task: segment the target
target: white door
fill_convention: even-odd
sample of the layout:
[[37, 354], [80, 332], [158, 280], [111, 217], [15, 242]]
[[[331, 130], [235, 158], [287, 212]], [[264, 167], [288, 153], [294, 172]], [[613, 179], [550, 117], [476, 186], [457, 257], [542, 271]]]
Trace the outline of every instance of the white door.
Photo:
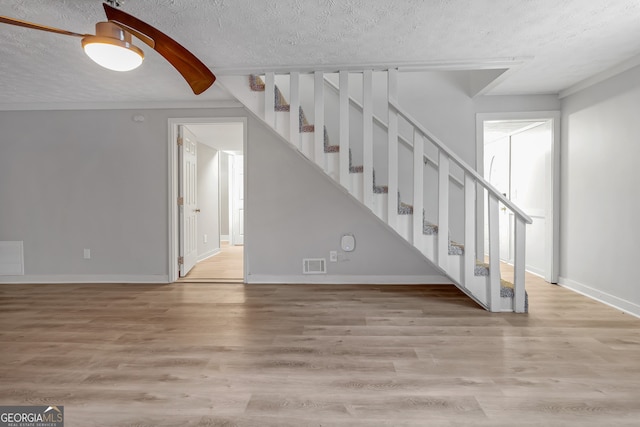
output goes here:
[[180, 265], [180, 277], [185, 277], [197, 262], [197, 142], [194, 134], [182, 125], [178, 127], [179, 141], [183, 141], [179, 146], [179, 232], [179, 255], [182, 261]]
[[232, 172], [231, 177], [232, 193], [231, 197], [232, 201], [232, 241], [234, 245], [244, 245], [244, 155], [234, 155], [232, 158]]
[[[510, 140], [508, 136], [500, 139], [485, 146], [485, 176], [490, 183], [504, 195], [508, 198], [510, 197]], [[509, 211], [500, 203], [499, 228], [499, 238], [500, 260], [507, 262], [512, 262], [511, 237], [511, 228], [512, 216]], [[485, 252], [488, 253], [488, 229], [485, 232]]]

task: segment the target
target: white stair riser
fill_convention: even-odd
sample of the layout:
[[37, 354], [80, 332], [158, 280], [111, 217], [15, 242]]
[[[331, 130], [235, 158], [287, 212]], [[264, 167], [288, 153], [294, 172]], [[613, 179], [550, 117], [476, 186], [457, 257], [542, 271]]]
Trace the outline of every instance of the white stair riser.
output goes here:
[[290, 131], [289, 127], [290, 121], [290, 116], [289, 112], [283, 112], [277, 111], [275, 114], [275, 128], [278, 133], [283, 136], [286, 140], [290, 141], [289, 135]]
[[406, 214], [404, 215], [399, 215], [397, 220], [398, 228], [396, 231], [408, 241], [413, 244], [413, 214]]
[[300, 135], [301, 145], [300, 150], [308, 159], [313, 160], [313, 155], [314, 133], [312, 132], [302, 132]]
[[437, 263], [436, 255], [437, 253], [437, 235], [432, 234], [430, 235], [424, 235], [422, 241], [423, 239], [422, 246], [422, 252], [431, 262]]
[[333, 179], [337, 182], [340, 182], [339, 176], [340, 170], [339, 172], [340, 160], [339, 152], [334, 153], [325, 153], [326, 161], [326, 173]]
[[388, 194], [384, 193], [373, 193], [373, 204], [372, 209], [375, 214], [381, 219], [386, 222], [388, 213]]
[[504, 312], [514, 312], [515, 308], [513, 298], [502, 297], [500, 298], [501, 304], [501, 311]]
[[361, 202], [363, 202], [364, 198], [364, 182], [363, 173], [351, 173], [351, 187], [350, 192], [355, 198]]
[[448, 268], [447, 273], [457, 282], [462, 284], [462, 277], [463, 265], [464, 257], [459, 255], [447, 255], [448, 259]]

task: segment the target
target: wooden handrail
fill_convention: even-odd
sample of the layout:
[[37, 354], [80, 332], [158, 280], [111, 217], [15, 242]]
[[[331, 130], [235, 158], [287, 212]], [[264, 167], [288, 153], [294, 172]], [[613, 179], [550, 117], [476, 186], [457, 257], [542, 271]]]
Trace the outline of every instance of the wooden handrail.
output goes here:
[[406, 120], [432, 143], [443, 153], [461, 167], [467, 173], [471, 175], [475, 180], [508, 208], [512, 211], [526, 223], [530, 225], [533, 221], [528, 215], [514, 204], [501, 193], [491, 184], [482, 177], [477, 171], [472, 168], [463, 160], [453, 152], [443, 143], [426, 129], [420, 123], [404, 110], [394, 100], [389, 100], [389, 106], [392, 108]]
[[[373, 121], [378, 125], [384, 129], [388, 131], [388, 124], [374, 114], [373, 117]], [[335, 92], [339, 94], [340, 88], [325, 76], [324, 79], [325, 83]], [[363, 111], [363, 106], [356, 100], [349, 95], [349, 101], [352, 106], [356, 107], [357, 110], [361, 112]], [[399, 133], [398, 137], [401, 142], [406, 146], [413, 149], [413, 143], [401, 135]], [[453, 175], [449, 175], [450, 179], [456, 183], [459, 187], [463, 188], [464, 186], [463, 182], [459, 179]], [[438, 167], [438, 162], [430, 157], [425, 153], [423, 158], [430, 162], [435, 166]]]

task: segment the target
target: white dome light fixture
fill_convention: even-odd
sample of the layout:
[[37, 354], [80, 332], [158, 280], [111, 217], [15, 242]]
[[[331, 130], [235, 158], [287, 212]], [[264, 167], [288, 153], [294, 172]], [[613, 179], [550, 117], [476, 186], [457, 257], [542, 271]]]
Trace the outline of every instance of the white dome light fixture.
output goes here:
[[116, 24], [109, 22], [100, 22], [96, 24], [96, 35], [88, 35], [82, 39], [82, 45], [86, 54], [95, 62], [102, 67], [112, 70], [121, 72], [133, 70], [142, 64], [144, 57], [142, 50], [132, 44], [132, 39], [131, 34], [125, 31]]

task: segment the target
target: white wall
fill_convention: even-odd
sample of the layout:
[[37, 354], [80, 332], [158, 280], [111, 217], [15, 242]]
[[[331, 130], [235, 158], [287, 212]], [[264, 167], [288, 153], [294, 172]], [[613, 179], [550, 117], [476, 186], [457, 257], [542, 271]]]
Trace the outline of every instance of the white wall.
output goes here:
[[[168, 170], [167, 135], [169, 118], [212, 117], [236, 117], [248, 115], [244, 109], [205, 109], [157, 110], [41, 111], [0, 112], [0, 241], [24, 240], [25, 276], [0, 276], [0, 282], [162, 282], [168, 279]], [[270, 131], [250, 116], [248, 134], [247, 240], [245, 246], [248, 266], [253, 277], [299, 277], [303, 257], [328, 257], [328, 250], [338, 249], [338, 239], [343, 232], [355, 232], [358, 246], [347, 261], [329, 265], [329, 274], [353, 277], [377, 275], [403, 275], [411, 279], [436, 276], [443, 281], [437, 270], [344, 192]], [[83, 248], [91, 249], [92, 259], [83, 260]], [[133, 115], [145, 115], [145, 122], [133, 122]]]
[[[437, 269], [428, 262], [424, 258], [345, 191], [288, 144], [281, 141], [271, 132], [264, 132], [263, 126], [252, 119], [249, 123], [249, 137], [250, 143], [247, 155], [247, 216], [245, 250], [248, 255], [248, 281], [338, 281], [353, 280], [361, 282], [372, 281], [382, 281], [390, 277], [399, 282], [404, 280], [398, 276], [405, 276], [407, 281], [414, 281], [419, 278], [426, 282], [446, 282]], [[341, 253], [339, 263], [328, 263], [328, 276], [302, 276], [302, 258], [329, 258], [329, 250], [339, 250], [339, 240], [343, 233], [354, 233], [356, 240], [356, 251], [349, 253]]]
[[562, 99], [561, 204], [560, 283], [640, 315], [640, 287], [636, 286], [638, 274], [636, 266], [640, 257], [640, 223], [637, 216], [640, 211], [640, 193], [638, 189], [638, 164], [640, 157], [640, 66]]
[[[132, 282], [139, 281], [162, 282], [168, 279], [168, 186], [167, 121], [171, 117], [243, 116], [244, 109], [193, 109], [189, 110], [136, 110], [38, 111], [0, 112], [0, 240], [24, 240], [25, 276], [0, 276], [2, 282], [40, 282], [81, 281]], [[91, 249], [91, 260], [83, 259], [83, 248]], [[133, 115], [144, 115], [145, 122], [133, 122]]]
[[202, 143], [198, 143], [197, 186], [198, 207], [200, 211], [197, 218], [198, 236], [198, 260], [204, 259], [218, 252], [220, 248], [220, 226], [219, 203], [219, 152], [216, 150]]
[[[24, 240], [25, 276], [2, 276], [0, 281], [144, 281], [163, 282], [168, 278], [168, 190], [167, 123], [169, 118], [210, 117], [235, 117], [247, 115], [244, 109], [203, 109], [157, 110], [48, 111], [0, 112], [0, 240]], [[411, 279], [438, 276], [439, 272], [365, 209], [257, 121], [250, 116], [248, 139], [247, 241], [245, 247], [249, 272], [252, 277], [300, 277], [302, 257], [328, 257], [328, 250], [337, 250], [340, 236], [348, 232], [356, 234], [357, 250], [338, 263], [329, 263], [329, 274], [339, 278], [378, 275], [389, 277], [401, 275]], [[453, 77], [435, 73], [418, 95], [410, 79], [401, 84], [401, 102], [423, 123], [471, 164], [475, 161], [474, 115], [477, 110], [502, 111], [503, 107], [553, 109], [553, 98], [520, 97], [489, 100], [468, 98]], [[92, 257], [89, 261], [82, 258], [84, 248], [91, 249]], [[133, 115], [145, 115], [145, 122], [133, 122]]]

